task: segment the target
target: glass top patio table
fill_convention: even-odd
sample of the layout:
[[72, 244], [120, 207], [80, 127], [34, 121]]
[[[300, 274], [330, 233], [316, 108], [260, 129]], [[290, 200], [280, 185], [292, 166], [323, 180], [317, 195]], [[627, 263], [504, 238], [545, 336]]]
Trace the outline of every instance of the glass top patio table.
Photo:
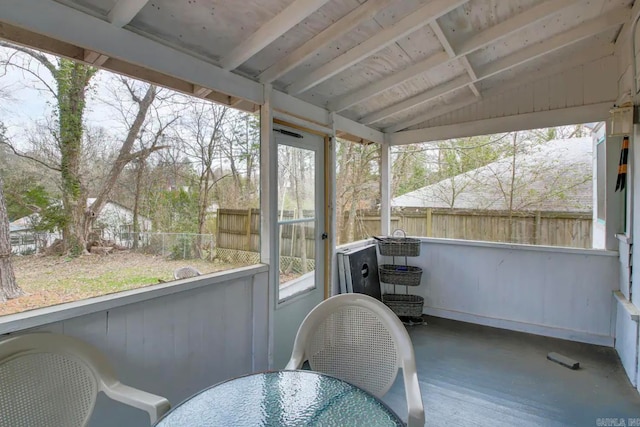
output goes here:
[[301, 371], [276, 371], [253, 374], [229, 380], [211, 387], [200, 392], [174, 408], [156, 423], [156, 427], [265, 426], [404, 426], [402, 420], [381, 401], [367, 392], [351, 384], [336, 378], [315, 372], [299, 370]]

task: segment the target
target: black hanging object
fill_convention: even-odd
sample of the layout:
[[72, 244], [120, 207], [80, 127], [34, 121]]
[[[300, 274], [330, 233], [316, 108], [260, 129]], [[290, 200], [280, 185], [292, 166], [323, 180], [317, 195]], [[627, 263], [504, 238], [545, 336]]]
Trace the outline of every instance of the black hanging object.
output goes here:
[[626, 185], [627, 165], [628, 159], [629, 137], [624, 135], [620, 157], [618, 172], [617, 180], [615, 189], [616, 193], [618, 190], [623, 191]]
[[282, 129], [275, 129], [274, 127], [273, 131], [276, 132], [293, 137], [301, 139], [304, 136], [298, 133], [297, 133]]

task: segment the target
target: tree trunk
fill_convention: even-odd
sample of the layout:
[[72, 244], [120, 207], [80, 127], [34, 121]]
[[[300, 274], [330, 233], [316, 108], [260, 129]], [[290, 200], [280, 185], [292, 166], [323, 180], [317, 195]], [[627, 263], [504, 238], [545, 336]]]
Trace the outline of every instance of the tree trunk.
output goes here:
[[[308, 184], [305, 182], [304, 169], [304, 162], [303, 153], [300, 151], [296, 153], [298, 158], [296, 166], [293, 170], [295, 176], [295, 194], [297, 214], [297, 218], [303, 218], [304, 214], [301, 193], [301, 187], [306, 188]], [[306, 274], [308, 272], [307, 263], [308, 256], [307, 254], [305, 224], [301, 222], [298, 226], [298, 236], [299, 252], [301, 260], [301, 268], [302, 274]]]
[[142, 182], [147, 156], [148, 155], [142, 155], [138, 160], [137, 166], [135, 188], [133, 211], [132, 223], [133, 227], [133, 237], [132, 248], [137, 250], [138, 246], [140, 232], [139, 219], [139, 204]]
[[8, 299], [15, 298], [23, 294], [16, 282], [11, 260], [11, 247], [9, 223], [3, 191], [3, 182], [0, 176], [0, 302], [4, 302]]
[[58, 115], [59, 125], [59, 143], [61, 158], [61, 173], [63, 206], [67, 220], [63, 230], [64, 247], [66, 252], [74, 255], [78, 255], [87, 252], [86, 245], [87, 234], [86, 225], [86, 206], [87, 194], [81, 180], [81, 170], [83, 123], [83, 118], [85, 106], [85, 92], [88, 87], [90, 79], [96, 73], [94, 68], [67, 60], [60, 60], [60, 64], [54, 75], [57, 86]]
[[202, 240], [202, 235], [204, 234], [206, 225], [207, 210], [209, 202], [209, 194], [211, 187], [210, 183], [212, 178], [211, 167], [207, 167], [207, 171], [200, 178], [199, 189], [198, 212], [197, 221], [198, 219], [198, 234], [196, 240], [196, 252], [199, 258], [201, 256]]
[[508, 241], [511, 242], [513, 241], [513, 203], [514, 199], [516, 170], [516, 160], [517, 142], [518, 134], [516, 131], [513, 135], [513, 146], [512, 167], [510, 181], [511, 179], [510, 186], [509, 202], [508, 215], [508, 226], [509, 224], [508, 233]]
[[128, 131], [126, 139], [119, 151], [118, 156], [111, 168], [109, 172], [106, 180], [94, 202], [83, 216], [84, 221], [83, 226], [84, 236], [85, 242], [88, 234], [91, 230], [97, 216], [101, 211], [106, 203], [109, 195], [122, 171], [127, 164], [133, 160], [131, 153], [135, 140], [139, 135], [147, 115], [148, 111], [156, 97], [157, 91], [156, 86], [150, 85], [142, 99], [135, 99], [138, 105], [138, 110], [135, 118], [131, 126]]

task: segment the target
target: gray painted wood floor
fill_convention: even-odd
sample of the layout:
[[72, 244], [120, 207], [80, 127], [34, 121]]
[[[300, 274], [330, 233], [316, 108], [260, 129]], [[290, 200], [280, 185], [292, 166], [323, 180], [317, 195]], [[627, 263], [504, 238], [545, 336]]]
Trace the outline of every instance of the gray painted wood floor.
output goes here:
[[[640, 425], [640, 396], [628, 380], [614, 349], [515, 332], [437, 318], [427, 317], [427, 326], [407, 326], [414, 346], [427, 426], [561, 426]], [[384, 398], [385, 402], [406, 420], [407, 410], [402, 379], [400, 374], [394, 385]], [[580, 361], [580, 369], [574, 371], [546, 359], [548, 352], [556, 352]]]

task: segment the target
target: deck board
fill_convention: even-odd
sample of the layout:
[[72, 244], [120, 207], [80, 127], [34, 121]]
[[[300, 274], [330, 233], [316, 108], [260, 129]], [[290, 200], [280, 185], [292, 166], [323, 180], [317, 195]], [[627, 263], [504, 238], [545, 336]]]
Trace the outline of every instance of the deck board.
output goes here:
[[[464, 425], [469, 426], [580, 426], [597, 425], [598, 418], [623, 419], [626, 425], [630, 425], [629, 420], [640, 421], [640, 395], [628, 380], [614, 349], [610, 348], [544, 337], [437, 318], [429, 317], [426, 326], [408, 326], [413, 341], [426, 418], [426, 426]], [[384, 398], [385, 402], [406, 420], [407, 412], [401, 375]], [[580, 370], [571, 370], [546, 359], [547, 354], [553, 351], [580, 361]]]

